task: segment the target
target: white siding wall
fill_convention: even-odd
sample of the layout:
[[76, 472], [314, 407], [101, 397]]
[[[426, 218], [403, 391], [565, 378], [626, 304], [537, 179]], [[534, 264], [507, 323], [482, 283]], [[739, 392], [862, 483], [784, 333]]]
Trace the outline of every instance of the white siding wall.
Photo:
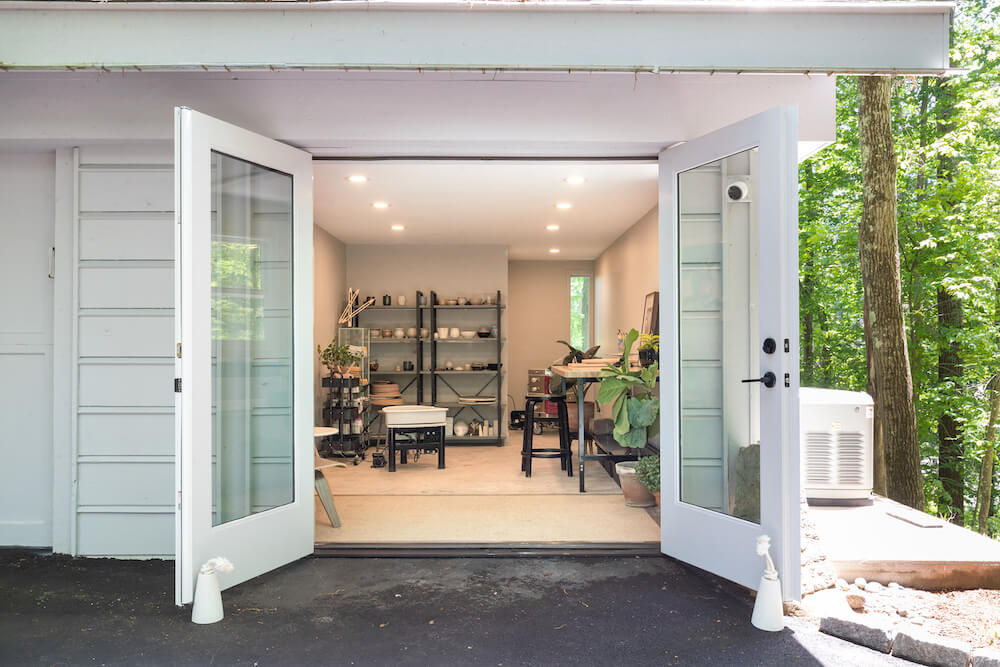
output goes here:
[[51, 411], [52, 389], [52, 281], [49, 277], [49, 255], [53, 242], [55, 156], [53, 152], [0, 154], [0, 458], [0, 545], [46, 547], [52, 545], [52, 428]]
[[76, 389], [71, 398], [71, 475], [73, 484], [70, 551], [79, 555], [170, 556], [174, 550], [174, 492], [173, 297], [173, 169], [170, 148], [85, 148], [80, 149], [73, 164], [73, 254], [75, 278], [70, 361]]

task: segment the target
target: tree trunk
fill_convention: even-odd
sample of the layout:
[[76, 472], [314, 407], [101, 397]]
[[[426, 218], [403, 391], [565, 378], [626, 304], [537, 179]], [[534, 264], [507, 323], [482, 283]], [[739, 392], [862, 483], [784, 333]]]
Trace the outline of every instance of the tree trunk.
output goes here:
[[[946, 497], [945, 501], [950, 509], [949, 521], [964, 526], [964, 484], [962, 472], [962, 463], [964, 456], [963, 429], [959, 421], [952, 412], [946, 409], [939, 417], [938, 428], [939, 451], [938, 472]], [[938, 383], [946, 383], [961, 378], [963, 372], [960, 354], [960, 345], [954, 338], [954, 333], [962, 327], [962, 303], [943, 288], [938, 288], [937, 293], [938, 319], [941, 337], [950, 342], [941, 348], [938, 358]], [[956, 386], [951, 392], [959, 391]]]
[[859, 132], [864, 199], [859, 239], [866, 321], [866, 348], [869, 352], [869, 383], [873, 387], [876, 404], [876, 430], [880, 435], [884, 451], [886, 490], [888, 497], [917, 509], [924, 509], [924, 499], [913, 392], [902, 306], [896, 213], [896, 156], [893, 143], [890, 105], [893, 80], [889, 77], [863, 77], [859, 78]]
[[994, 468], [996, 423], [1000, 409], [1000, 392], [996, 385], [1000, 380], [1000, 376], [996, 376], [990, 383], [992, 385], [989, 418], [984, 440], [985, 444], [978, 484], [978, 489], [976, 506], [977, 514], [977, 529], [980, 534], [987, 534], [987, 520], [990, 514], [992, 503], [992, 493]]

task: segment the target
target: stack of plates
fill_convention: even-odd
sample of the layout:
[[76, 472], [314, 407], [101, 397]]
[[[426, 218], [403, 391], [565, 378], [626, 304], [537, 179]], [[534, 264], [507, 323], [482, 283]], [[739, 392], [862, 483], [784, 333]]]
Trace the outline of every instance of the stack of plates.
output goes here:
[[375, 406], [400, 405], [404, 403], [399, 390], [399, 384], [388, 382], [376, 382], [371, 385], [372, 389], [371, 404]]
[[464, 405], [489, 405], [496, 402], [496, 396], [459, 396], [458, 403]]

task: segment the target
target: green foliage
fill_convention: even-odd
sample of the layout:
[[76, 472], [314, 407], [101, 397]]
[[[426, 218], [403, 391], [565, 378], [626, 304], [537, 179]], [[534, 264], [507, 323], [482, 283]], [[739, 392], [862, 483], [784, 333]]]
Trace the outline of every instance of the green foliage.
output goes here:
[[650, 492], [655, 493], [660, 490], [660, 458], [658, 454], [639, 458], [636, 467], [636, 477]]
[[616, 441], [624, 447], [638, 449], [645, 447], [649, 436], [655, 435], [659, 427], [659, 399], [653, 394], [658, 374], [658, 362], [640, 370], [633, 370], [627, 365], [632, 347], [640, 335], [634, 327], [626, 336], [622, 367], [609, 365], [601, 370], [597, 401], [602, 404], [612, 404], [612, 416], [614, 423], [613, 435]]
[[570, 344], [575, 348], [586, 351], [590, 346], [590, 322], [591, 280], [590, 276], [570, 276]]
[[659, 336], [655, 334], [641, 334], [639, 337], [639, 350], [659, 350]]
[[[989, 406], [986, 384], [1000, 369], [1000, 230], [1000, 5], [994, 0], [960, 0], [953, 23], [953, 65], [971, 70], [967, 75], [945, 79], [930, 77], [900, 79], [893, 98], [893, 131], [898, 160], [898, 217], [901, 290], [918, 421], [928, 511], [948, 512], [939, 475], [940, 451], [938, 425], [943, 413], [953, 415], [962, 427], [965, 455], [954, 464], [965, 482], [965, 525], [973, 525], [973, 514]], [[861, 278], [858, 251], [858, 228], [862, 205], [857, 119], [857, 81], [852, 77], [838, 77], [835, 143], [800, 165], [800, 281], [801, 385], [864, 390], [867, 384]], [[961, 305], [961, 326], [949, 326], [938, 317], [940, 296]], [[957, 342], [961, 363], [956, 367], [941, 368], [940, 356]], [[991, 519], [995, 535], [998, 521]]]
[[349, 345], [337, 345], [333, 340], [324, 348], [318, 344], [317, 347], [321, 363], [327, 368], [331, 375], [336, 372], [342, 373], [346, 373], [351, 366], [359, 362], [361, 358], [351, 353]]

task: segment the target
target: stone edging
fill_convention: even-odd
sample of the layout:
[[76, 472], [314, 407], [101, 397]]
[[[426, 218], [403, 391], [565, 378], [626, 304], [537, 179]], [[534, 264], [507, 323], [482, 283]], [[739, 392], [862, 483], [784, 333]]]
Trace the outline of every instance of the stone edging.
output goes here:
[[825, 616], [820, 619], [820, 631], [847, 641], [904, 659], [922, 664], [944, 667], [1000, 667], [1000, 650], [985, 648], [973, 649], [969, 643], [931, 634], [915, 626], [907, 625], [896, 627], [886, 619], [875, 616], [862, 620], [846, 616]]

